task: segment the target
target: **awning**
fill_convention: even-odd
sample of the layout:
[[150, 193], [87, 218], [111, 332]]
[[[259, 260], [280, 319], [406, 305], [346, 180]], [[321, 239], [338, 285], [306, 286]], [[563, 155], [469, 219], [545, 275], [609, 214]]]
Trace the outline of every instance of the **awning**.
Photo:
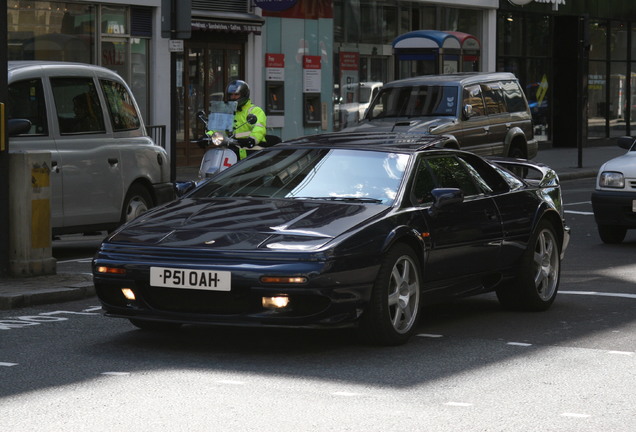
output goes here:
[[263, 17], [254, 14], [244, 13], [220, 12], [212, 12], [193, 10], [191, 23], [193, 31], [209, 31], [231, 33], [246, 33], [261, 34], [262, 25], [266, 22]]

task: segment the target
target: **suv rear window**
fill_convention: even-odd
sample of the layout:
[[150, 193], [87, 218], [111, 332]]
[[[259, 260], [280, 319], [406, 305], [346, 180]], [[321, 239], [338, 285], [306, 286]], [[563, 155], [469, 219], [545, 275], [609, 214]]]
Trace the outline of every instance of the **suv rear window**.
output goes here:
[[521, 89], [517, 83], [512, 81], [503, 82], [502, 87], [504, 91], [504, 98], [505, 98], [507, 107], [509, 112], [527, 112], [527, 106]]
[[368, 112], [368, 118], [372, 119], [388, 117], [411, 117], [434, 116], [452, 116], [456, 115], [457, 109], [457, 87], [449, 86], [416, 86], [412, 87], [401, 87], [385, 88], [381, 90], [378, 98], [374, 99], [373, 103]]

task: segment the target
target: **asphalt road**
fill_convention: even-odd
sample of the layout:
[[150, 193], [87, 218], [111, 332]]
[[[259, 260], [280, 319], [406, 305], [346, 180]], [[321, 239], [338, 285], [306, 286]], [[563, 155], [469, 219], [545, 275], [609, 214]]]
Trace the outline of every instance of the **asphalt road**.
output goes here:
[[[589, 201], [592, 179], [563, 182], [568, 221], [572, 228], [572, 240], [563, 264], [560, 293], [553, 307], [545, 313], [518, 313], [501, 310], [493, 294], [426, 309], [417, 337], [403, 347], [379, 348], [354, 343], [350, 331], [333, 332], [187, 327], [176, 333], [155, 334], [136, 330], [126, 321], [102, 317], [96, 299], [0, 312], [0, 430], [23, 431], [85, 430], [90, 431], [497, 431], [592, 431], [631, 432], [636, 430], [636, 352], [636, 262], [636, 233], [630, 232], [622, 245], [603, 245], [596, 232]], [[71, 266], [79, 251], [65, 250], [64, 261]], [[75, 262], [80, 271], [86, 264]]]

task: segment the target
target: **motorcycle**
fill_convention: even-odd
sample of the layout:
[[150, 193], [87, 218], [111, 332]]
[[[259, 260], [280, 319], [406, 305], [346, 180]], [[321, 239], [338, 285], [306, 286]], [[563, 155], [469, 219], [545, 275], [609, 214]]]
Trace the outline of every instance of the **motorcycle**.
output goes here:
[[[212, 105], [210, 114], [206, 116], [205, 112], [201, 111], [197, 112], [197, 116], [205, 125], [205, 136], [195, 141], [200, 147], [207, 149], [204, 155], [200, 166], [198, 175], [200, 180], [211, 177], [233, 165], [238, 161], [246, 157], [246, 149], [241, 146], [239, 142], [235, 137], [235, 130], [246, 124], [255, 124], [258, 118], [253, 114], [249, 114], [246, 119], [246, 122], [233, 129], [234, 112], [235, 108], [231, 103], [221, 102], [217, 102]], [[261, 146], [254, 146], [249, 150], [262, 150]]]

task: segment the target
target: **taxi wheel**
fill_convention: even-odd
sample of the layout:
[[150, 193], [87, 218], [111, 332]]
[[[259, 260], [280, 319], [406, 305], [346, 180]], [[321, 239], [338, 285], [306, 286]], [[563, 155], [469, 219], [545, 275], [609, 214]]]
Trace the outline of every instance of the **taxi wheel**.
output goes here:
[[360, 327], [361, 335], [366, 341], [381, 345], [399, 345], [407, 342], [415, 331], [420, 312], [420, 302], [421, 280], [420, 265], [412, 249], [405, 245], [397, 245], [388, 252], [384, 259], [374, 285], [368, 307], [361, 319]]
[[153, 205], [153, 201], [151, 196], [147, 189], [143, 186], [138, 184], [133, 184], [130, 188], [125, 198], [122, 210], [121, 225], [132, 220], [149, 210]]

